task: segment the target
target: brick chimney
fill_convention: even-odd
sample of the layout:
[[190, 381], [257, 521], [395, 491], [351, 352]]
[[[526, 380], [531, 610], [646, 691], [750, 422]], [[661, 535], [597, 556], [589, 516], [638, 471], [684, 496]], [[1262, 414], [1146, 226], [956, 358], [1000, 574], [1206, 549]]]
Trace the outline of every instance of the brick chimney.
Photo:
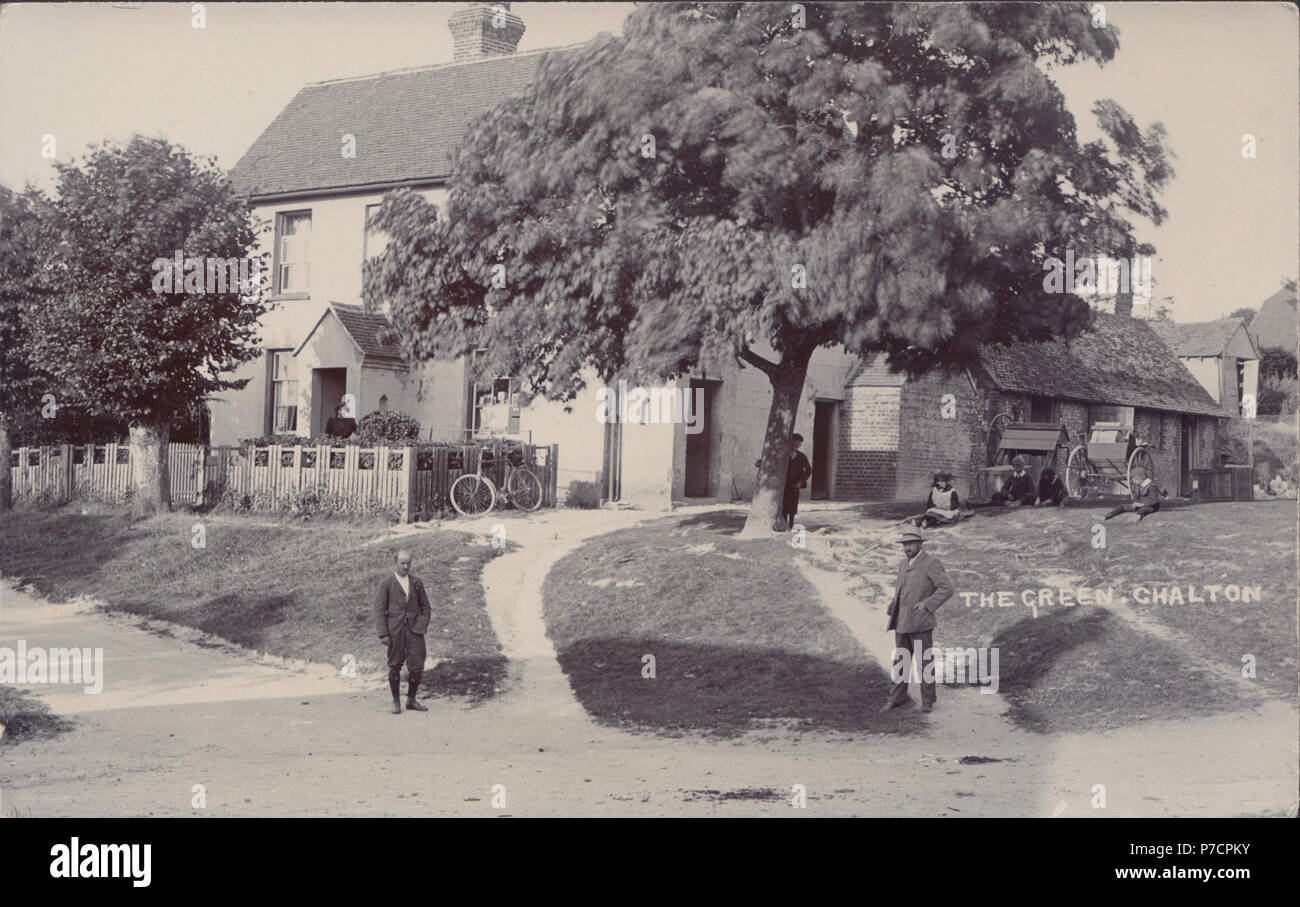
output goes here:
[[507, 2], [497, 2], [492, 4], [472, 3], [452, 14], [447, 21], [453, 36], [453, 64], [514, 53], [525, 29], [522, 19], [509, 11], [511, 3]]

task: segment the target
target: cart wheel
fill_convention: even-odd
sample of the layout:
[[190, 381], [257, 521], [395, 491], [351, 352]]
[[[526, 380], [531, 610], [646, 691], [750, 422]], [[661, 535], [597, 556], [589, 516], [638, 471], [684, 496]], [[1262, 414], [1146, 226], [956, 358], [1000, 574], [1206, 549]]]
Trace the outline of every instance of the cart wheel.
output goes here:
[[1091, 463], [1087, 460], [1085, 448], [1077, 445], [1070, 453], [1067, 462], [1065, 479], [1067, 491], [1072, 498], [1082, 499], [1095, 493], [1096, 489], [1093, 483], [1095, 472]]
[[1150, 453], [1142, 446], [1133, 451], [1129, 458], [1127, 472], [1128, 489], [1131, 497], [1135, 497], [1139, 486], [1148, 477], [1155, 483], [1156, 475], [1154, 460]]
[[986, 432], [986, 444], [987, 466], [995, 466], [998, 455], [998, 447], [1004, 430], [1012, 421], [1012, 417], [1009, 413], [1001, 412], [990, 418]]
[[496, 501], [496, 492], [490, 480], [475, 474], [466, 474], [457, 478], [451, 487], [449, 497], [454, 508], [464, 516], [473, 517], [482, 515], [492, 510]]

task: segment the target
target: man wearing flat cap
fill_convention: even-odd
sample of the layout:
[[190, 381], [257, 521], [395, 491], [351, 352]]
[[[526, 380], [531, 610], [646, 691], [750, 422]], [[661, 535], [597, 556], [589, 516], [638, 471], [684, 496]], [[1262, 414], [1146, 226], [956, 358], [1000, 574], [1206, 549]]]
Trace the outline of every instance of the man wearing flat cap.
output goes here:
[[901, 680], [894, 682], [882, 712], [910, 704], [908, 693], [908, 679], [915, 652], [921, 653], [921, 684], [922, 711], [929, 713], [936, 702], [936, 684], [932, 673], [926, 682], [925, 668], [933, 664], [932, 638], [938, 608], [953, 595], [954, 590], [939, 559], [922, 550], [925, 538], [918, 529], [906, 529], [897, 540], [902, 546], [906, 558], [900, 567], [894, 596], [888, 609], [889, 619], [887, 629], [896, 632], [895, 658], [899, 658], [899, 649], [908, 654]]

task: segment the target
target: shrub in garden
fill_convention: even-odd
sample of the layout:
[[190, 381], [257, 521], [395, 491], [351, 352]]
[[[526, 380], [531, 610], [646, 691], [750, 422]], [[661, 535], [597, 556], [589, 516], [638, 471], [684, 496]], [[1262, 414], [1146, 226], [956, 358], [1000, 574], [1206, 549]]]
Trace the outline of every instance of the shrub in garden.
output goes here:
[[565, 501], [567, 507], [583, 509], [599, 508], [602, 500], [599, 486], [595, 482], [581, 481], [573, 481], [568, 486]]
[[375, 411], [368, 414], [361, 419], [354, 435], [361, 443], [394, 445], [413, 442], [418, 439], [420, 427], [418, 420], [407, 414], [395, 411]]

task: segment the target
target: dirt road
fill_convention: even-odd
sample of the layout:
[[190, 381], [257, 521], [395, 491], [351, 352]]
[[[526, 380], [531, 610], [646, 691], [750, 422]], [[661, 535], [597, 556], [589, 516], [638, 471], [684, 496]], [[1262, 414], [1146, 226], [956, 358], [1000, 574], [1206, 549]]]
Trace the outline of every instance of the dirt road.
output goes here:
[[[1038, 735], [1017, 731], [995, 715], [998, 697], [947, 689], [925, 732], [907, 737], [762, 730], [724, 740], [634, 734], [594, 725], [573, 699], [541, 622], [540, 582], [553, 563], [588, 538], [654, 514], [556, 511], [504, 523], [515, 548], [490, 563], [484, 575], [488, 609], [513, 669], [505, 694], [477, 705], [429, 699], [429, 712], [390, 716], [380, 678], [345, 679], [334, 666], [287, 664], [165, 628], [141, 629], [138, 618], [105, 616], [82, 604], [53, 605], [7, 586], [0, 593], [0, 645], [103, 647], [105, 682], [100, 694], [50, 684], [27, 687], [76, 726], [55, 738], [0, 746], [0, 810], [36, 816], [552, 816], [680, 815], [869, 816], [1207, 816], [1281, 813], [1295, 807], [1297, 711], [1281, 704], [1213, 720], [1149, 723], [1104, 734]], [[817, 579], [832, 612], [844, 616], [843, 588], [825, 575]], [[1107, 808], [1091, 808], [1093, 784], [1106, 784]], [[797, 784], [806, 792], [806, 809], [793, 806]], [[456, 527], [491, 532], [491, 520]], [[205, 805], [194, 807], [200, 784]]]

